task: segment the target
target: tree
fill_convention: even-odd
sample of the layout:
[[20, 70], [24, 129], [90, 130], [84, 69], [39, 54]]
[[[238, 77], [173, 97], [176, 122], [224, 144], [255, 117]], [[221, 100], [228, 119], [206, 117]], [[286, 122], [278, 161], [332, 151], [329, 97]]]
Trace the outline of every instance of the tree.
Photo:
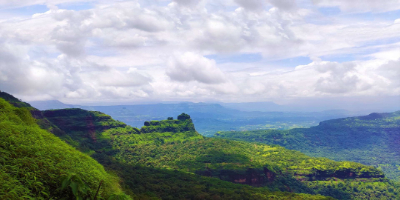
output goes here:
[[178, 120], [183, 121], [188, 120], [186, 119], [190, 119], [190, 115], [183, 113], [178, 116]]

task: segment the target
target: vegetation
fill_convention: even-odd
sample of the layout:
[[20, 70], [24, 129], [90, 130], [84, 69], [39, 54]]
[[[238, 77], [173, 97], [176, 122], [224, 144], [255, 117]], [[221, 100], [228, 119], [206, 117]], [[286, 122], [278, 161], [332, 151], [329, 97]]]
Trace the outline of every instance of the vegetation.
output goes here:
[[316, 127], [287, 130], [267, 130], [218, 132], [215, 137], [256, 142], [261, 142], [267, 144], [276, 144], [291, 149], [303, 152], [310, 156], [325, 157], [339, 161], [344, 160], [348, 160], [374, 166], [384, 171], [388, 178], [396, 180], [400, 180], [400, 146], [398, 142], [400, 138], [400, 111], [392, 113], [386, 113], [382, 114], [374, 113], [367, 116], [346, 118], [326, 121], [322, 122]]
[[[128, 195], [135, 199], [333, 199], [399, 199], [399, 187], [385, 177], [382, 171], [376, 168], [349, 161], [338, 162], [324, 158], [313, 158], [297, 151], [289, 150], [279, 146], [214, 138], [206, 138], [196, 132], [191, 117], [183, 113], [175, 120], [171, 117], [161, 121], [147, 121], [140, 130], [126, 125], [102, 113], [77, 109], [53, 110], [41, 112], [33, 108], [15, 108], [3, 101], [1, 104], [0, 139], [0, 198], [16, 199], [21, 198], [48, 199], [57, 199], [61, 197], [81, 199], [129, 199]], [[85, 154], [80, 153], [48, 132], [39, 128], [37, 122], [44, 128], [50, 130], [59, 137]], [[122, 181], [116, 176], [108, 174], [99, 163], [120, 177]], [[120, 191], [119, 182], [125, 192]], [[89, 157], [97, 159], [98, 163]], [[32, 118], [31, 112], [37, 119]]]
[[[108, 174], [100, 164], [88, 156], [76, 150], [52, 134], [38, 127], [35, 120], [27, 108], [17, 108], [0, 98], [0, 199], [53, 199], [82, 197], [102, 199], [107, 199], [113, 196], [125, 197], [125, 199], [131, 199], [120, 190], [118, 177]], [[75, 176], [69, 182], [68, 186], [62, 188], [62, 182], [69, 176]], [[100, 182], [104, 183], [99, 187]], [[98, 188], [99, 192], [95, 195]]]
[[[294, 194], [282, 192], [272, 192], [265, 188], [257, 188], [229, 183], [217, 179], [205, 178], [183, 172], [151, 168], [134, 164], [127, 164], [112, 156], [120, 150], [113, 147], [110, 138], [118, 136], [123, 145], [148, 144], [159, 145], [166, 142], [181, 142], [191, 140], [202, 139], [204, 137], [195, 132], [194, 127], [188, 115], [183, 115], [176, 120], [171, 119], [159, 122], [147, 122], [155, 130], [160, 130], [172, 124], [177, 124], [180, 126], [175, 130], [187, 130], [186, 132], [166, 133], [147, 133], [148, 131], [141, 132], [140, 130], [127, 126], [122, 123], [113, 120], [108, 116], [98, 112], [90, 112], [79, 109], [66, 109], [64, 110], [53, 110], [43, 112], [43, 115], [63, 131], [59, 136], [79, 149], [85, 152], [100, 161], [103, 165], [112, 170], [123, 178], [126, 191], [136, 199], [151, 199], [155, 198], [172, 199], [251, 199], [289, 199], [293, 198], [300, 199], [330, 199], [322, 196], [303, 194]], [[68, 178], [63, 181], [68, 185]], [[85, 192], [85, 186], [81, 188]], [[80, 183], [79, 179], [74, 182]]]
[[[394, 184], [386, 179], [381, 171], [375, 168], [352, 162], [337, 162], [324, 158], [313, 158], [301, 153], [278, 146], [227, 140], [214, 138], [205, 138], [196, 132], [190, 118], [185, 114], [178, 116], [177, 120], [170, 119], [159, 121], [147, 121], [142, 129], [133, 128], [129, 126], [119, 126], [112, 128], [108, 125], [111, 118], [102, 117], [102, 120], [96, 119], [95, 113], [80, 110], [88, 114], [79, 116], [85, 118], [89, 115], [94, 115], [93, 122], [97, 123], [95, 137], [89, 137], [91, 129], [85, 123], [64, 123], [72, 117], [65, 115], [51, 115], [45, 114], [49, 120], [66, 130], [66, 138], [70, 137], [70, 143], [95, 158], [106, 167], [115, 171], [124, 179], [125, 187], [132, 189], [137, 197], [146, 199], [152, 197], [193, 198], [202, 193], [209, 198], [215, 195], [221, 198], [229, 198], [223, 195], [233, 187], [243, 187], [245, 191], [250, 191], [246, 195], [250, 197], [249, 193], [258, 193], [263, 191], [271, 195], [271, 191], [291, 192], [326, 195], [339, 199], [360, 199], [364, 198], [375, 199], [391, 199], [398, 198], [399, 191]], [[253, 187], [232, 185], [220, 180], [265, 188], [251, 191]], [[162, 183], [167, 188], [181, 188], [178, 193], [172, 189], [162, 189], [158, 186]], [[221, 188], [216, 186], [214, 191], [209, 189], [221, 183], [225, 186]], [[239, 195], [228, 197], [240, 199], [244, 197]], [[378, 193], [373, 192], [373, 189], [379, 189]], [[286, 193], [277, 193], [284, 197]], [[85, 120], [75, 118], [80, 122]], [[191, 185], [185, 188], [181, 185]], [[63, 111], [50, 111], [54, 113]], [[203, 175], [202, 179], [197, 175]]]

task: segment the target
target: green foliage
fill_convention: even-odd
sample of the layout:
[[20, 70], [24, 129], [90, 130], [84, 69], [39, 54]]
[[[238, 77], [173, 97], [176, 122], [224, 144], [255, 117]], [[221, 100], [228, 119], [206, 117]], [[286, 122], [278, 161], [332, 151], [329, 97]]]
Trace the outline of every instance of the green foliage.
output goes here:
[[101, 154], [96, 154], [95, 158], [111, 169], [117, 172], [119, 176], [123, 178], [125, 186], [131, 189], [134, 199], [163, 199], [167, 200], [184, 199], [215, 199], [244, 200], [281, 199], [325, 199], [327, 200], [331, 198], [318, 195], [300, 194], [276, 191], [272, 191], [268, 188], [264, 187], [253, 187], [245, 185], [236, 184], [214, 178], [210, 178], [174, 170], [160, 169], [122, 163]]
[[[196, 132], [190, 116], [183, 114], [176, 120], [170, 119], [159, 121], [148, 121], [142, 129], [133, 128], [117, 121], [112, 120], [109, 116], [102, 113], [85, 111], [80, 109], [59, 110], [45, 111], [43, 115], [64, 132], [60, 137], [97, 160], [107, 168], [116, 172], [123, 180], [123, 187], [133, 197], [139, 199], [290, 199], [329, 199], [315, 194], [320, 194], [342, 199], [398, 199], [399, 190], [396, 185], [384, 178], [382, 171], [372, 167], [352, 162], [337, 162], [324, 158], [313, 158], [299, 152], [286, 149], [279, 146], [211, 138], [205, 138]], [[94, 190], [86, 193], [86, 181], [81, 182], [77, 179], [73, 178], [68, 187], [64, 188], [63, 192], [82, 197], [93, 194]], [[111, 195], [108, 197], [117, 199], [126, 197], [122, 195]], [[287, 192], [307, 193], [309, 194], [296, 194]], [[379, 194], [373, 191], [379, 188]], [[24, 190], [17, 191], [23, 195]]]
[[189, 115], [182, 113], [184, 114], [182, 114], [178, 116], [178, 120], [174, 120], [171, 118], [166, 120], [145, 122], [144, 124], [145, 126], [140, 129], [141, 134], [142, 133], [155, 133], [170, 132], [174, 133], [185, 132], [195, 132], [195, 129], [192, 120], [191, 120]]
[[[85, 130], [87, 135], [91, 129], [87, 129], [85, 124], [81, 124], [82, 118], [87, 115], [80, 114], [81, 121], [77, 116], [71, 116], [77, 124], [65, 123], [70, 118], [59, 111], [60, 115], [47, 115], [51, 121], [60, 127], [64, 127], [67, 136], [60, 137], [86, 152], [93, 152], [89, 154], [95, 158], [106, 167], [118, 173], [123, 179], [126, 187], [133, 192], [132, 196], [142, 199], [160, 198], [167, 199], [210, 199], [214, 198], [231, 199], [269, 199], [273, 197], [277, 199], [289, 199], [293, 197], [300, 199], [322, 199], [326, 197], [276, 192], [271, 192], [265, 188], [257, 189], [247, 186], [234, 184], [215, 179], [200, 178], [192, 172], [201, 174], [207, 162], [219, 163], [222, 167], [226, 162], [233, 166], [240, 162], [250, 163], [249, 158], [241, 154], [227, 153], [221, 153], [211, 148], [214, 144], [210, 143], [194, 130], [194, 125], [190, 119], [182, 120], [168, 120], [148, 122], [148, 129], [162, 132], [143, 131], [127, 126], [113, 127], [113, 128], [97, 126], [93, 128], [97, 130], [95, 136], [96, 140], [82, 138]], [[195, 157], [189, 156], [202, 146], [208, 146], [202, 152]], [[171, 132], [164, 127], [175, 126], [177, 131]], [[231, 168], [240, 171], [247, 170], [242, 167], [236, 168]], [[197, 144], [192, 148], [186, 148], [190, 144]], [[237, 190], [244, 191], [236, 195]], [[97, 122], [96, 115], [92, 120]], [[223, 166], [229, 170], [229, 166]], [[192, 165], [190, 159], [193, 159]], [[173, 171], [170, 169], [178, 169]]]
[[265, 143], [266, 144], [276, 144], [291, 149], [298, 150], [312, 156], [321, 157], [325, 157], [336, 160], [348, 160], [374, 166], [382, 170], [389, 179], [400, 180], [400, 147], [398, 143], [400, 139], [400, 110], [399, 112], [379, 114], [373, 113], [367, 116], [338, 119], [321, 122], [319, 126], [303, 129], [293, 129], [284, 131], [280, 130], [268, 130], [225, 132], [219, 132], [214, 136], [223, 138]]
[[88, 156], [76, 150], [52, 134], [38, 127], [30, 114], [29, 110], [25, 108], [15, 108], [7, 102], [0, 98], [0, 199], [56, 199], [62, 197], [72, 198], [69, 193], [61, 190], [62, 177], [68, 174], [75, 173], [83, 181], [87, 184], [86, 191], [94, 194], [100, 181], [104, 180], [104, 187], [100, 188], [99, 199], [107, 198], [114, 193], [121, 193], [118, 182], [118, 178], [107, 173], [101, 165]]
[[190, 116], [188, 114], [184, 113], [183, 113], [178, 116], [178, 120], [184, 121], [190, 119]]
[[[255, 197], [248, 194], [268, 194], [265, 198], [270, 198], [268, 191], [277, 191], [328, 195], [340, 199], [359, 199], [367, 196], [371, 199], [377, 199], [368, 188], [378, 183], [384, 185], [380, 197], [391, 198], [397, 198], [398, 190], [392, 183], [387, 181], [381, 171], [373, 167], [351, 162], [337, 162], [324, 158], [313, 158], [299, 152], [291, 150], [275, 145], [269, 145], [212, 138], [205, 138], [195, 132], [193, 122], [189, 119], [183, 120], [173, 120], [151, 121], [140, 130], [127, 126], [114, 127], [114, 128], [96, 127], [96, 140], [88, 140], [73, 136], [77, 133], [73, 128], [66, 127], [67, 133], [77, 145], [78, 149], [84, 149], [106, 167], [118, 173], [123, 179], [126, 187], [133, 191], [133, 195], [141, 199], [161, 198], [170, 199], [195, 198], [197, 194], [204, 194], [206, 198], [210, 198], [214, 195], [229, 199], [240, 199], [244, 196], [221, 196], [221, 192], [227, 195], [233, 186], [226, 182], [241, 183], [256, 186], [264, 186], [264, 190], [254, 191], [247, 186], [235, 186], [247, 191], [243, 195], [251, 199]], [[336, 187], [336, 182], [348, 182], [354, 185], [361, 182], [365, 182], [365, 187], [356, 187], [351, 190], [343, 187]], [[62, 121], [58, 115], [48, 118], [55, 123], [65, 124], [67, 117]], [[214, 192], [210, 192], [210, 188], [216, 180], [225, 186], [221, 188], [215, 186]], [[175, 131], [165, 128], [170, 126], [176, 127]], [[206, 176], [211, 178], [199, 177], [198, 175]], [[185, 184], [190, 186], [183, 188]], [[72, 127], [77, 126], [71, 123]]]
[[[77, 200], [95, 199], [95, 197], [91, 197], [96, 195], [94, 194], [92, 194], [91, 195], [89, 186], [78, 176], [75, 174], [71, 174], [67, 176], [63, 180], [61, 189], [60, 190], [70, 194], [67, 196], [72, 196], [76, 197]], [[102, 182], [100, 182], [100, 184], [101, 186]]]

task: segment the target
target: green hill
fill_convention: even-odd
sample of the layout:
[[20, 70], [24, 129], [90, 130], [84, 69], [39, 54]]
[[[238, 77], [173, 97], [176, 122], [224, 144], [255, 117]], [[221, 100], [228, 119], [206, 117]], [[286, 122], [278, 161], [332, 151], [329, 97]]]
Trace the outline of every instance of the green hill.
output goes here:
[[291, 149], [303, 152], [310, 156], [325, 157], [339, 161], [344, 160], [348, 160], [374, 166], [384, 171], [388, 178], [400, 180], [400, 111], [392, 113], [373, 113], [367, 116], [355, 117], [331, 120], [321, 122], [318, 126], [309, 128], [300, 128], [283, 131], [279, 130], [268, 130], [225, 132], [217, 132], [216, 137], [231, 139], [265, 143], [266, 144], [276, 144]]
[[[294, 150], [289, 150], [279, 146], [245, 142], [214, 138], [206, 138], [197, 133], [189, 115], [181, 113], [176, 120], [170, 117], [166, 120], [146, 122], [140, 130], [114, 120], [109, 116], [99, 112], [76, 109], [52, 110], [41, 112], [33, 108], [12, 108], [21, 119], [48, 137], [56, 138], [58, 142], [45, 140], [39, 143], [32, 142], [43, 138], [36, 135], [14, 143], [30, 149], [29, 152], [14, 157], [14, 148], [8, 151], [12, 158], [16, 157], [15, 164], [13, 159], [6, 159], [11, 170], [2, 167], [3, 188], [18, 188], [22, 191], [14, 197], [24, 195], [23, 191], [35, 198], [49, 198], [44, 194], [51, 194], [56, 200], [58, 195], [66, 193], [72, 196], [77, 187], [82, 188], [80, 193], [92, 194], [103, 179], [100, 191], [101, 198], [118, 194], [124, 195], [118, 185], [118, 177], [109, 175], [104, 171], [103, 176], [90, 172], [94, 166], [103, 167], [97, 163], [82, 165], [83, 161], [69, 160], [70, 155], [59, 149], [64, 145], [76, 153], [74, 149], [63, 143], [51, 134], [39, 128], [35, 122], [85, 154], [78, 154], [89, 159], [94, 158], [107, 169], [112, 171], [121, 178], [120, 183], [125, 192], [135, 199], [329, 199], [333, 197], [337, 199], [398, 199], [400, 194], [397, 186], [386, 178], [380, 169], [348, 161], [338, 162], [323, 158], [313, 158]], [[32, 168], [29, 174], [33, 174], [33, 180], [40, 180], [39, 185], [49, 185], [49, 189], [37, 190], [35, 185], [14, 173], [15, 167], [25, 159], [38, 156], [47, 163], [43, 170], [62, 170], [56, 175], [49, 177], [36, 168]], [[11, 129], [7, 128], [1, 134], [9, 144], [15, 141], [10, 139], [23, 135], [25, 128], [8, 134]], [[1, 114], [7, 118], [14, 119], [8, 111]], [[40, 151], [34, 148], [46, 148], [51, 146], [52, 150]], [[73, 170], [66, 164], [57, 164], [62, 161], [77, 168]], [[14, 190], [9, 190], [0, 194], [15, 194]], [[72, 187], [62, 187], [62, 182]], [[37, 119], [32, 119], [31, 114]]]
[[[42, 113], [31, 107], [16, 108], [0, 98], [0, 199], [131, 199], [121, 191], [119, 184], [122, 183], [125, 191], [135, 199], [289, 199], [331, 199], [319, 195], [299, 194], [284, 192], [272, 192], [266, 188], [256, 188], [244, 185], [239, 185], [213, 178], [204, 177], [189, 173], [172, 170], [151, 168], [143, 166], [126, 164], [108, 155], [112, 155], [119, 150], [107, 148], [109, 138], [96, 138], [98, 134], [108, 130], [115, 130], [122, 129], [140, 134], [140, 131], [113, 120], [108, 116], [98, 112], [89, 112], [77, 109], [58, 111], [49, 111]], [[183, 131], [176, 134], [183, 136], [175, 141], [200, 138], [204, 138], [194, 132], [194, 127], [187, 115], [182, 115], [180, 120], [169, 120], [165, 123], [149, 122], [152, 127], [146, 131], [169, 129], [179, 125], [176, 130]], [[96, 149], [96, 151], [88, 151], [84, 154], [76, 150], [50, 133], [40, 128], [36, 123], [47, 122], [46, 128], [59, 130], [55, 134], [71, 143], [80, 149]], [[116, 175], [121, 175], [122, 181], [117, 176], [108, 174], [101, 165], [87, 155], [91, 155], [101, 161], [109, 169], [113, 170]], [[142, 142], [146, 143], [151, 137], [157, 145], [160, 141], [152, 136], [143, 134]], [[47, 119], [44, 115], [48, 116], [64, 130], [60, 129]], [[40, 119], [34, 119], [31, 114], [35, 114]]]
[[[78, 151], [47, 131], [40, 129], [26, 105], [21, 108], [16, 108], [0, 97], [0, 199], [55, 199], [66, 198], [71, 199], [77, 197], [88, 197], [100, 199], [107, 199], [118, 196], [124, 199], [131, 199], [123, 193], [119, 185], [119, 178], [106, 172], [100, 164], [90, 157]], [[15, 102], [18, 106], [22, 104]], [[98, 188], [99, 190], [97, 197], [96, 195]]]
[[[60, 137], [97, 160], [105, 166], [117, 172], [126, 184], [125, 187], [131, 188], [139, 198], [158, 197], [170, 197], [170, 199], [195, 198], [198, 194], [203, 194], [209, 198], [213, 197], [233, 199], [241, 199], [245, 197], [251, 199], [257, 199], [254, 194], [263, 196], [267, 199], [274, 195], [286, 197], [287, 193], [276, 193], [267, 191], [278, 191], [326, 195], [339, 199], [397, 199], [399, 190], [393, 183], [386, 179], [381, 171], [375, 168], [352, 162], [337, 162], [324, 158], [313, 158], [299, 152], [286, 149], [280, 146], [227, 140], [214, 138], [205, 138], [196, 132], [189, 116], [185, 114], [178, 116], [178, 120], [171, 119], [159, 121], [145, 122], [145, 126], [141, 129], [133, 128], [110, 118], [102, 113], [77, 109], [44, 111], [43, 115], [66, 133]], [[245, 192], [237, 194], [233, 188], [240, 188]]]
[[33, 108], [30, 104], [23, 102], [15, 97], [5, 92], [1, 91], [0, 92], [0, 98], [1, 98], [5, 100], [14, 106], [17, 107]]

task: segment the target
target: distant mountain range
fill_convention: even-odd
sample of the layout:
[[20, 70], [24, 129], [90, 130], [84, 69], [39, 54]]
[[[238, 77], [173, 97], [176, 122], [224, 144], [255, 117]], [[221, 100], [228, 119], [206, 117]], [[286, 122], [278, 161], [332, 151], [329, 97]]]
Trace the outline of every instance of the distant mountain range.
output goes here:
[[[111, 116], [115, 119], [123, 122], [131, 126], [139, 128], [143, 126], [144, 121], [159, 120], [178, 115], [181, 113], [187, 113], [191, 115], [193, 120], [196, 125], [196, 129], [203, 135], [212, 135], [217, 131], [240, 130], [275, 129], [286, 129], [300, 127], [308, 127], [317, 125], [320, 121], [337, 118], [353, 116], [360, 113], [357, 113], [344, 110], [334, 110], [318, 112], [289, 112], [290, 109], [270, 102], [258, 103], [216, 104], [218, 103], [194, 103], [186, 102], [182, 103], [166, 104], [125, 105], [107, 106], [87, 106], [71, 105], [56, 101], [37, 101], [28, 103], [41, 110], [72, 108], [80, 108], [88, 110], [103, 112]], [[274, 106], [278, 110], [287, 110], [285, 111], [265, 111], [273, 110]], [[258, 109], [260, 111], [253, 111]]]
[[80, 106], [75, 105], [65, 104], [57, 100], [49, 100], [47, 101], [30, 101], [29, 103], [34, 107], [40, 110], [44, 110], [59, 109], [72, 108], [76, 108]]

